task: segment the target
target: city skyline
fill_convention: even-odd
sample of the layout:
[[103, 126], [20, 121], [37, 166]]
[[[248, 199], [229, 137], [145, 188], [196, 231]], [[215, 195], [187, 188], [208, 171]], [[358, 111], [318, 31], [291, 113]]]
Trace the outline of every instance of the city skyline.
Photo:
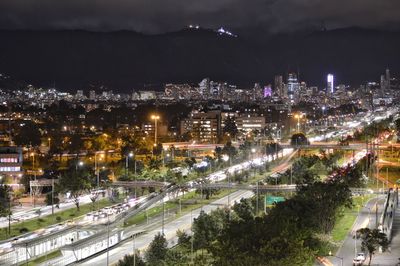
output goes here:
[[0, 4], [0, 265], [45, 265], [152, 266], [159, 265], [212, 266], [331, 266], [400, 265], [400, 49], [400, 2], [396, 0], [203, 0], [146, 0], [2, 0]]

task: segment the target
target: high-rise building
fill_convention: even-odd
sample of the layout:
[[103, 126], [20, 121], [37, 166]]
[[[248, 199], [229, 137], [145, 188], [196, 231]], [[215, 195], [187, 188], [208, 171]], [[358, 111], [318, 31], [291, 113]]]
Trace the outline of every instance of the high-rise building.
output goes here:
[[80, 99], [84, 98], [84, 95], [83, 90], [77, 90], [76, 95], [76, 99]]
[[204, 99], [208, 97], [210, 93], [210, 80], [209, 78], [205, 78], [199, 83], [199, 87], [200, 93]]
[[297, 79], [297, 77], [295, 73], [289, 73], [287, 81], [287, 92], [290, 104], [291, 103], [293, 103], [297, 101], [295, 95], [298, 94], [299, 88], [299, 83]]
[[285, 97], [284, 89], [283, 78], [281, 75], [276, 75], [274, 81], [274, 86], [275, 94], [276, 94], [280, 97]]
[[261, 100], [263, 97], [263, 91], [261, 85], [259, 83], [255, 83], [254, 88], [253, 86], [252, 96], [252, 100], [254, 101]]
[[380, 81], [381, 93], [382, 97], [385, 93], [385, 91], [390, 90], [390, 70], [388, 69], [387, 68], [384, 75], [381, 75]]
[[328, 74], [327, 77], [327, 94], [334, 94], [334, 78], [333, 74]]
[[390, 89], [390, 70], [388, 69], [387, 68], [385, 73], [386, 79], [386, 88], [389, 89]]
[[263, 97], [266, 98], [271, 97], [272, 95], [272, 90], [271, 85], [268, 85], [264, 87]]
[[90, 90], [89, 93], [89, 99], [92, 100], [96, 100], [96, 92], [94, 90]]

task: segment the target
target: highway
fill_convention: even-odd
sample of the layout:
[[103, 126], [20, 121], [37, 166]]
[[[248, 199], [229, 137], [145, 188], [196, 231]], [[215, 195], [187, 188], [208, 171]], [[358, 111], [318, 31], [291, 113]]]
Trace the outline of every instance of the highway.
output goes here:
[[[186, 214], [179, 218], [173, 221], [166, 223], [164, 228], [164, 232], [167, 240], [175, 239], [177, 229], [178, 230], [186, 230], [190, 229], [192, 220], [198, 216], [202, 210], [208, 213], [216, 209], [221, 206], [228, 205], [228, 195], [222, 198], [200, 208], [195, 210], [190, 213]], [[124, 255], [128, 254], [133, 253], [133, 241], [129, 241], [109, 251], [109, 265], [118, 262]], [[161, 233], [161, 225], [153, 230], [144, 235], [140, 236], [135, 239], [136, 248], [143, 252], [146, 249], [157, 233]], [[104, 253], [100, 255], [84, 262], [79, 265], [106, 265], [107, 259], [107, 255], [108, 254]], [[234, 204], [235, 201], [238, 201], [242, 198], [251, 198], [254, 194], [249, 191], [237, 191], [229, 195], [231, 204]]]
[[[15, 223], [30, 219], [39, 217], [39, 211], [41, 217], [49, 215], [53, 212], [51, 206], [43, 206], [37, 207], [21, 208], [22, 210], [14, 213], [11, 217], [11, 224]], [[54, 211], [55, 213], [72, 208], [77, 208], [72, 200], [68, 200], [65, 202], [59, 204], [59, 208], [54, 207]], [[91, 203], [90, 195], [87, 195], [80, 197], [80, 204], [86, 204]], [[8, 217], [0, 217], [0, 228], [8, 227]], [[15, 208], [17, 211], [19, 208]]]
[[[358, 229], [368, 227], [372, 228], [376, 228], [376, 214], [378, 214], [378, 222], [381, 215], [386, 195], [381, 195], [383, 196], [376, 197], [367, 202], [367, 204], [361, 209], [353, 226], [351, 230], [346, 237], [342, 245], [336, 254], [337, 257], [343, 258], [343, 266], [353, 266], [352, 261], [355, 256], [356, 252], [361, 252], [361, 245], [360, 240], [353, 239], [354, 234]], [[341, 265], [340, 259], [333, 257], [328, 257], [331, 262], [335, 265]], [[376, 207], [379, 209], [376, 211]]]

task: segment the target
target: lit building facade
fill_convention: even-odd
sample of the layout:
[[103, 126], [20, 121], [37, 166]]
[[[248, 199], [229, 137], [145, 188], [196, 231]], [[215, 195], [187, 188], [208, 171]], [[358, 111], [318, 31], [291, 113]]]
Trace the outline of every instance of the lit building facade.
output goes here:
[[22, 152], [22, 148], [13, 146], [9, 146], [11, 147], [0, 147], [0, 175], [2, 175], [6, 177], [7, 178], [11, 178], [14, 180], [21, 177], [23, 173], [22, 167], [23, 159]]

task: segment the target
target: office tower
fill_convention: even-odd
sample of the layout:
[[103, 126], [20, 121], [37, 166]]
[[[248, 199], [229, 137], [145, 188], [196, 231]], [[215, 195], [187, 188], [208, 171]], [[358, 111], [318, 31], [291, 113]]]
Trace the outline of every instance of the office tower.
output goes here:
[[254, 88], [253, 86], [252, 99], [253, 101], [260, 100], [263, 98], [263, 91], [261, 85], [259, 83], [255, 83]]
[[386, 89], [388, 89], [389, 91], [390, 87], [390, 73], [389, 69], [386, 69], [385, 75], [386, 83]]
[[268, 85], [264, 87], [264, 92], [263, 94], [264, 98], [267, 98], [272, 96], [272, 90], [271, 85]]
[[334, 76], [332, 74], [328, 74], [327, 77], [327, 94], [334, 94]]
[[89, 99], [91, 100], [95, 100], [96, 98], [96, 92], [94, 90], [90, 90], [89, 93]]
[[208, 98], [208, 97], [210, 93], [210, 79], [208, 78], [204, 78], [199, 84], [200, 95], [201, 94], [203, 98], [204, 99]]
[[280, 97], [285, 97], [283, 79], [283, 77], [279, 75], [276, 75], [274, 81], [274, 89], [276, 94]]
[[287, 92], [289, 100], [290, 103], [294, 103], [297, 102], [295, 95], [298, 94], [299, 88], [299, 83], [297, 79], [297, 77], [295, 73], [289, 73], [287, 81]]

